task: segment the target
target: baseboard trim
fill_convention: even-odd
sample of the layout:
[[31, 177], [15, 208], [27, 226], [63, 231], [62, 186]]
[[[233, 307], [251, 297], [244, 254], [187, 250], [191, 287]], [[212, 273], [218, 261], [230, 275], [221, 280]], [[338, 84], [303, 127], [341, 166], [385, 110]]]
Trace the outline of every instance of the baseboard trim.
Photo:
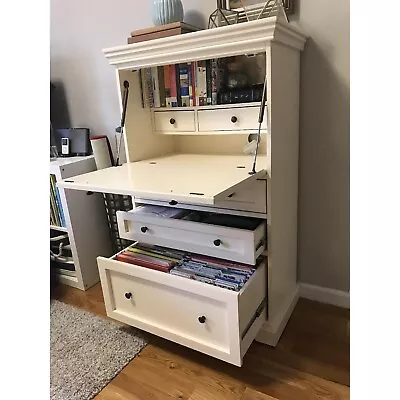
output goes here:
[[344, 308], [350, 308], [350, 293], [334, 289], [303, 283], [299, 283], [300, 289], [300, 297], [319, 302], [333, 305]]
[[266, 321], [261, 328], [255, 339], [258, 342], [272, 346], [276, 346], [279, 340], [296, 305], [299, 297], [299, 285], [296, 285], [296, 290], [288, 298], [286, 302], [284, 302], [272, 321]]

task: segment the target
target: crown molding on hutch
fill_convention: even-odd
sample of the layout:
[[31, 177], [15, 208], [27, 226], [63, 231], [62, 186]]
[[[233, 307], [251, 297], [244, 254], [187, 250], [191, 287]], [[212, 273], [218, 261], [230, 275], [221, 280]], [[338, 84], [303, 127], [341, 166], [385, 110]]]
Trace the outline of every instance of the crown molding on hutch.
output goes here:
[[241, 54], [252, 54], [265, 51], [270, 42], [277, 42], [301, 51], [304, 47], [307, 36], [298, 29], [275, 16], [263, 19], [184, 34], [105, 49], [103, 51], [110, 64], [119, 69], [132, 69], [207, 59], [215, 57], [226, 57]]

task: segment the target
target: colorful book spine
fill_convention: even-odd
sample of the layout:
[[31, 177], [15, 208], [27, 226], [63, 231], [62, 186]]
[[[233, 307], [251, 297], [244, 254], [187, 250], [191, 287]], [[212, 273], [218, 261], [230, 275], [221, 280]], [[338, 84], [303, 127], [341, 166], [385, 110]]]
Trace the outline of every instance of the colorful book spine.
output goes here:
[[61, 222], [58, 211], [56, 198], [55, 191], [53, 185], [53, 175], [50, 175], [50, 206], [53, 213], [54, 218], [56, 227], [57, 226], [61, 226]]
[[142, 97], [141, 95], [142, 103], [142, 107], [145, 108], [146, 106], [145, 86], [145, 82], [144, 73], [142, 69], [140, 69], [139, 72], [140, 89], [141, 91]]
[[218, 93], [222, 86], [223, 74], [222, 65], [222, 61], [219, 59], [213, 59], [211, 63], [212, 85], [212, 105], [214, 105], [218, 104]]
[[192, 72], [193, 63], [189, 62], [188, 64], [187, 62], [188, 72], [188, 79], [189, 97], [189, 106], [193, 106], [193, 70]]
[[58, 209], [60, 217], [61, 226], [64, 227], [66, 227], [65, 217], [64, 214], [61, 199], [58, 187], [56, 187], [56, 197], [58, 205]]
[[163, 67], [159, 67], [157, 68], [158, 72], [159, 92], [160, 102], [160, 107], [166, 107], [166, 100], [164, 82], [165, 82], [164, 77], [164, 69]]
[[153, 95], [153, 106], [156, 108], [160, 108], [161, 104], [160, 99], [160, 95], [158, 69], [157, 67], [151, 67], [151, 79]]
[[179, 79], [180, 101], [180, 106], [185, 107], [191, 106], [190, 105], [189, 83], [189, 77], [188, 64], [180, 64], [179, 67]]
[[165, 93], [166, 107], [172, 107], [171, 89], [170, 80], [170, 65], [166, 65], [162, 68], [164, 68], [164, 89]]
[[192, 82], [191, 80], [192, 86], [193, 105], [194, 106], [198, 105], [197, 104], [196, 101], [196, 63], [194, 62], [192, 63], [191, 64], [191, 74]]
[[151, 70], [150, 68], [146, 68], [145, 71], [145, 79], [146, 91], [147, 103], [149, 107], [154, 107], [154, 103], [153, 86], [153, 82]]
[[50, 202], [50, 224], [52, 225], [56, 225], [56, 221], [54, 216], [53, 209], [51, 203], [51, 199]]
[[212, 103], [212, 77], [211, 64], [211, 60], [207, 60], [205, 61], [206, 67], [206, 83], [207, 97], [206, 103], [207, 105], [211, 105]]
[[205, 61], [198, 61], [197, 74], [197, 82], [198, 96], [198, 100], [197, 104], [200, 106], [203, 106], [207, 104], [207, 88], [206, 69], [206, 65]]
[[171, 100], [171, 107], [178, 107], [178, 100], [177, 85], [177, 81], [176, 70], [175, 65], [171, 65], [169, 71], [170, 80]]

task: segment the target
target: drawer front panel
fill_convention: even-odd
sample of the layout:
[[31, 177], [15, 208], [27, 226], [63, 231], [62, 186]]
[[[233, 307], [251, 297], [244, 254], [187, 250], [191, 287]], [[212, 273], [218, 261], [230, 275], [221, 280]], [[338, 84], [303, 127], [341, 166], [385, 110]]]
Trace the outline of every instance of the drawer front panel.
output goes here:
[[138, 216], [133, 212], [128, 212], [118, 211], [117, 218], [120, 237], [130, 240], [140, 241], [145, 243], [158, 245], [230, 260], [244, 263], [254, 265], [257, 258], [263, 251], [266, 246], [258, 244], [263, 240], [265, 233], [265, 222], [262, 222], [255, 231], [251, 231], [217, 226], [173, 219]]
[[266, 317], [257, 318], [257, 309], [266, 292], [265, 279], [265, 264], [261, 263], [253, 275], [239, 293], [166, 273], [153, 270], [107, 258], [97, 257], [107, 316], [125, 323], [241, 367], [243, 357], [264, 321]]
[[195, 116], [194, 111], [188, 111], [154, 111], [154, 128], [156, 132], [176, 132], [195, 131]]
[[[248, 130], [258, 130], [258, 123], [259, 107], [244, 107], [242, 108], [232, 108], [209, 110], [198, 110], [198, 123], [199, 131], [225, 131]], [[262, 125], [262, 129], [267, 129], [266, 117]]]
[[[224, 348], [228, 351], [227, 317], [226, 304], [220, 301], [208, 298], [160, 284], [110, 270], [110, 280], [115, 311], [125, 315], [135, 320], [157, 328], [163, 331], [172, 333], [177, 336], [188, 337], [197, 342], [202, 343], [208, 346]], [[198, 322], [200, 317], [205, 317], [205, 323]], [[125, 295], [130, 293], [132, 297], [128, 300]]]
[[262, 213], [267, 213], [267, 205], [266, 198], [267, 184], [266, 180], [256, 180], [245, 187], [237, 191], [234, 191], [226, 196], [225, 199], [218, 200], [216, 203], [217, 207], [232, 209], [255, 212]]

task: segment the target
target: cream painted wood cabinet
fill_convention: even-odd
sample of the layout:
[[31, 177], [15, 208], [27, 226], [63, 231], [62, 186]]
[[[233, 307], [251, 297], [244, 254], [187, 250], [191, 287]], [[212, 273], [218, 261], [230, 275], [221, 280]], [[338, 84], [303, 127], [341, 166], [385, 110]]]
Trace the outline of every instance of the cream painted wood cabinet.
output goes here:
[[[297, 271], [297, 216], [300, 54], [307, 39], [302, 32], [276, 17], [112, 48], [104, 50], [105, 56], [115, 68], [121, 110], [124, 80], [129, 82], [130, 90], [123, 138], [127, 156], [126, 164], [73, 177], [58, 184], [67, 190], [79, 190], [131, 195], [134, 207], [131, 211], [118, 213], [118, 224], [121, 237], [135, 241], [167, 247], [257, 266], [256, 272], [239, 292], [118, 261], [115, 256], [110, 258], [98, 257], [100, 275], [108, 316], [241, 367], [245, 353], [254, 339], [275, 346], [278, 341], [298, 299]], [[142, 105], [140, 69], [224, 57], [262, 55], [267, 85], [266, 117], [262, 126], [260, 146], [255, 175], [251, 173], [254, 156], [243, 153], [249, 135], [257, 132], [260, 103], [169, 108], [149, 108]], [[258, 220], [256, 229], [243, 229], [175, 219], [143, 216], [135, 211], [138, 205], [150, 204], [208, 213], [242, 216]]]

